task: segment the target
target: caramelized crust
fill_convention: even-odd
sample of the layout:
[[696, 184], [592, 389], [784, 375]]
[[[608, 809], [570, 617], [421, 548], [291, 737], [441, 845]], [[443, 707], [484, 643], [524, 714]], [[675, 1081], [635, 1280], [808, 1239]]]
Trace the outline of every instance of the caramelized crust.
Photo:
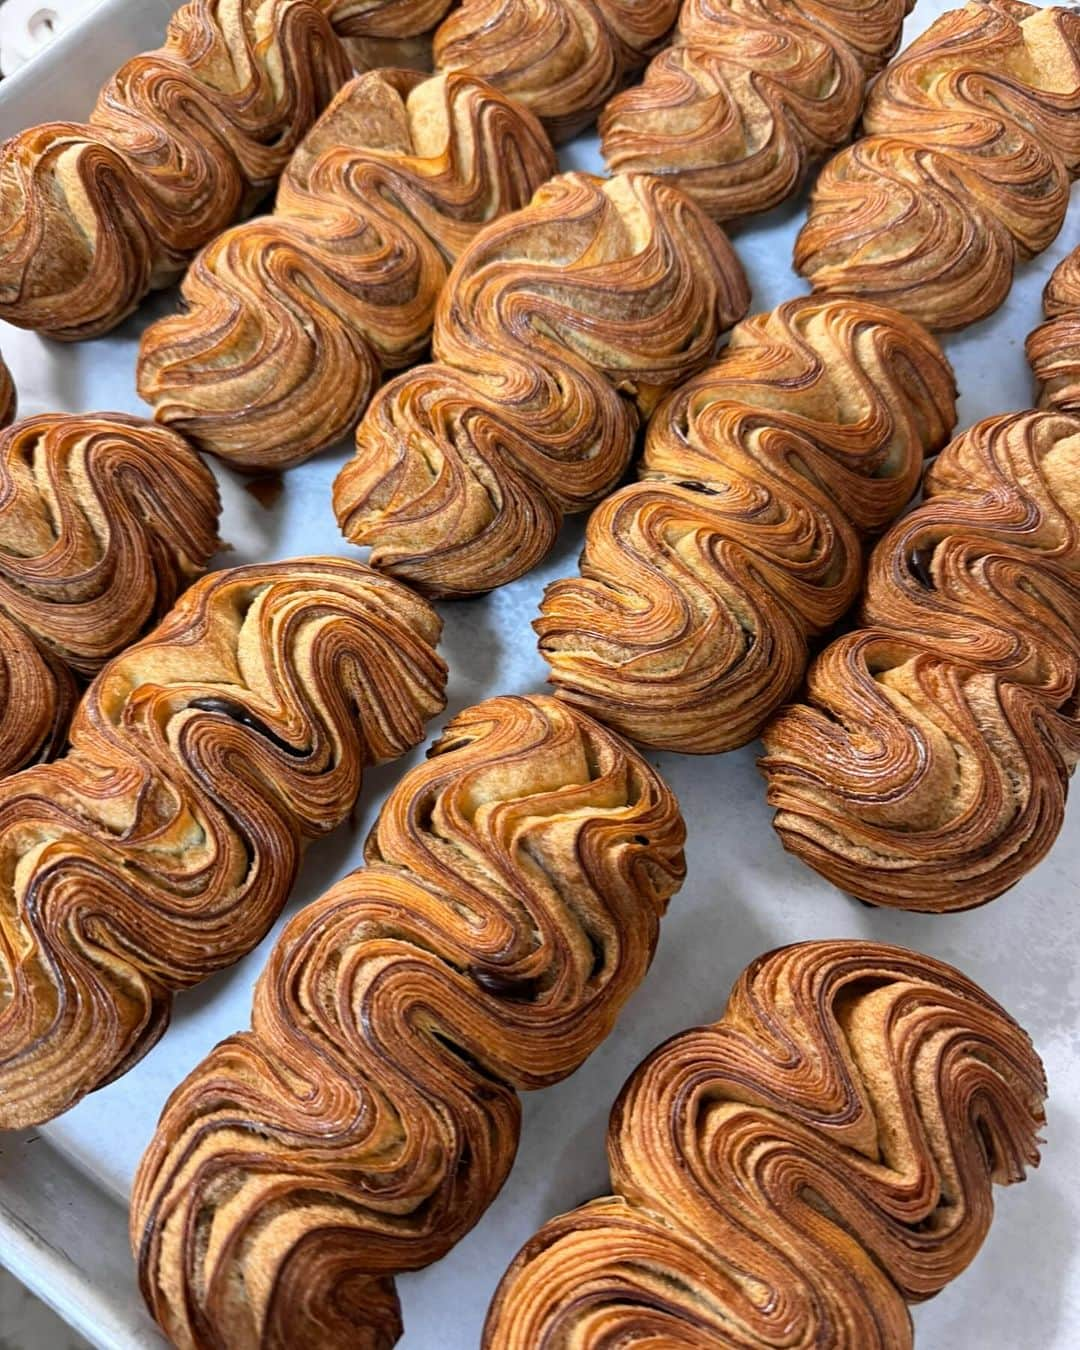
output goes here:
[[435, 361], [396, 378], [377, 392], [357, 432], [357, 452], [334, 483], [334, 509], [343, 532], [352, 543], [372, 545], [371, 563], [432, 595], [459, 596], [486, 591], [520, 576], [541, 560], [553, 545], [563, 514], [586, 509], [613, 488], [631, 458], [639, 413], [647, 416], [663, 393], [702, 367], [713, 355], [720, 333], [742, 314], [749, 300], [745, 276], [726, 239], [686, 197], [650, 176], [628, 175], [605, 180], [574, 172], [554, 178], [537, 192], [530, 206], [488, 226], [460, 258], [439, 301], [433, 341]]
[[590, 125], [607, 101], [664, 41], [678, 14], [679, 0], [466, 0], [445, 19], [434, 39], [434, 60], [440, 70], [465, 72], [490, 81], [540, 117], [552, 138], [559, 142]]
[[1047, 411], [991, 417], [966, 431], [947, 448], [926, 476], [924, 504], [893, 527], [871, 556], [863, 616], [865, 627], [834, 642], [810, 667], [807, 701], [784, 710], [765, 730], [762, 762], [783, 845], [841, 888], [872, 903], [938, 912], [977, 906], [1009, 888], [1044, 856], [1060, 830], [1069, 774], [1080, 752], [1080, 419]]
[[577, 1068], [605, 1036], [649, 965], [662, 912], [683, 877], [683, 824], [673, 797], [651, 768], [611, 733], [552, 698], [493, 698], [455, 717], [424, 764], [406, 775], [390, 794], [366, 845], [366, 864], [289, 922], [256, 987], [251, 1030], [222, 1041], [171, 1096], [135, 1181], [131, 1225], [144, 1295], [165, 1332], [178, 1347], [287, 1347], [296, 1350], [391, 1346], [401, 1331], [393, 1274], [419, 1268], [443, 1256], [484, 1214], [512, 1165], [518, 1139], [518, 1091], [552, 1084]]
[[1027, 356], [1040, 387], [1040, 406], [1080, 416], [1080, 246], [1056, 267], [1044, 291], [1044, 309], [1048, 321], [1032, 332], [1027, 341]]
[[676, 1035], [639, 1066], [615, 1105], [607, 1138], [613, 1193], [550, 1222], [523, 1248], [502, 1281], [487, 1319], [484, 1350], [588, 1350], [644, 1344], [714, 1350], [904, 1350], [913, 1343], [907, 1303], [931, 1297], [969, 1266], [991, 1225], [993, 1184], [1017, 1183], [1036, 1162], [1046, 1089], [1044, 1071], [1027, 1035], [986, 994], [955, 970], [924, 955], [862, 941], [805, 942], [761, 957], [740, 976], [721, 1021]]
[[622, 92], [607, 105], [600, 124], [603, 152], [612, 171], [644, 171], [665, 175], [719, 221], [773, 208], [800, 187], [810, 164], [849, 139], [862, 107], [868, 81], [894, 53], [911, 0], [725, 0], [684, 0], [673, 44], [653, 59], [641, 84]]
[[138, 368], [139, 391], [159, 420], [186, 433], [203, 448], [244, 469], [285, 469], [351, 432], [386, 369], [404, 366], [419, 358], [429, 340], [436, 301], [454, 259], [485, 223], [528, 202], [534, 190], [555, 171], [554, 155], [536, 119], [485, 84], [463, 74], [430, 79], [399, 70], [363, 74], [344, 88], [304, 141], [282, 178], [274, 213], [226, 231], [196, 257], [181, 286], [185, 311], [152, 324], [143, 335]]
[[170, 608], [179, 593], [204, 570], [216, 548], [219, 502], [216, 481], [196, 453], [176, 434], [123, 415], [40, 415], [24, 419], [0, 435], [0, 661], [0, 778], [62, 749], [76, 694], [72, 673], [87, 677], [144, 633]]
[[9, 369], [0, 356], [0, 427], [4, 427], [10, 424], [16, 415], [17, 399], [15, 387]]
[[902, 510], [918, 482], [924, 453], [941, 447], [955, 423], [953, 378], [946, 360], [929, 334], [899, 314], [855, 300], [804, 297], [739, 324], [721, 361], [665, 400], [649, 424], [639, 482], [610, 495], [590, 516], [579, 576], [549, 585], [535, 626], [559, 694], [641, 743], [693, 753], [712, 753], [745, 744], [801, 681], [808, 657], [808, 640], [834, 624], [854, 601], [862, 580], [862, 534], [878, 531]]
[[90, 685], [73, 719], [68, 755], [54, 763], [28, 769], [0, 786], [0, 1129], [18, 1128], [48, 1120], [132, 1066], [165, 1030], [174, 993], [237, 961], [260, 940], [286, 900], [305, 844], [340, 824], [356, 802], [363, 766], [401, 754], [422, 738], [424, 721], [442, 707], [445, 669], [434, 650], [440, 622], [427, 604], [366, 567], [336, 559], [317, 558], [236, 568], [206, 577], [190, 588], [156, 630], [109, 663]]
[[862, 120], [867, 135], [829, 161], [815, 185], [808, 219], [796, 242], [795, 265], [819, 292], [854, 294], [891, 305], [937, 329], [958, 329], [994, 311], [1009, 291], [1016, 262], [1031, 258], [1050, 245], [1064, 222], [1071, 180], [1080, 172], [1080, 12], [1060, 7], [1038, 8], [1011, 0], [994, 0], [945, 13], [890, 66], [872, 88]]

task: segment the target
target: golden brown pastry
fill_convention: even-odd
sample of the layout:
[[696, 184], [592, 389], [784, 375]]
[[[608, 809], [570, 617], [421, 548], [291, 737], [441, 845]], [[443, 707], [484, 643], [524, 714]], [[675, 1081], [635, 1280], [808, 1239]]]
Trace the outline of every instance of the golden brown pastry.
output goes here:
[[607, 101], [664, 41], [678, 14], [679, 0], [465, 0], [447, 16], [434, 37], [434, 61], [440, 70], [466, 72], [489, 81], [537, 115], [555, 141], [561, 141], [590, 124]]
[[896, 313], [855, 300], [802, 297], [740, 323], [720, 361], [663, 402], [648, 427], [639, 481], [609, 496], [590, 517], [579, 575], [548, 587], [535, 625], [559, 695], [642, 743], [692, 753], [712, 753], [745, 744], [803, 679], [810, 638], [833, 625], [852, 604], [862, 581], [861, 534], [880, 530], [902, 510], [918, 482], [924, 453], [938, 450], [956, 422], [952, 372], [936, 343], [916, 324]]
[[71, 671], [87, 677], [148, 630], [171, 606], [179, 593], [202, 572], [218, 546], [219, 497], [215, 480], [198, 455], [175, 433], [120, 414], [33, 415], [0, 434], [0, 693], [0, 777], [61, 750], [76, 697]]
[[385, 370], [409, 364], [421, 355], [429, 339], [436, 301], [454, 259], [487, 221], [526, 204], [535, 189], [555, 171], [554, 155], [536, 119], [484, 83], [462, 74], [435, 78], [394, 70], [367, 73], [347, 84], [298, 149], [282, 179], [274, 214], [233, 227], [197, 256], [181, 287], [186, 310], [150, 326], [143, 335], [138, 368], [139, 391], [159, 420], [184, 432], [202, 447], [243, 468], [283, 469], [332, 444], [353, 429]]
[[1041, 389], [1040, 406], [1080, 416], [1080, 247], [1076, 247], [1055, 269], [1044, 291], [1044, 309], [1048, 320], [1027, 338], [1027, 355]]
[[8, 426], [15, 416], [17, 404], [16, 390], [9, 369], [0, 356], [0, 427]]
[[868, 81], [895, 51], [912, 0], [717, 0], [683, 0], [674, 42], [652, 60], [641, 83], [610, 101], [600, 121], [603, 152], [612, 171], [643, 171], [666, 175], [719, 221], [773, 208], [800, 187], [810, 164], [848, 140], [861, 110]]
[[937, 912], [977, 906], [1010, 887], [1047, 853], [1061, 826], [1068, 776], [1080, 750], [1080, 419], [1047, 412], [1025, 412], [986, 419], [952, 441], [926, 476], [924, 504], [893, 527], [871, 557], [862, 619], [866, 626], [837, 640], [811, 665], [806, 702], [786, 709], [765, 729], [764, 769], [782, 843], [836, 885], [871, 903]]
[[27, 129], [0, 150], [0, 318], [69, 341], [105, 333], [131, 312], [149, 289], [169, 284], [183, 269], [186, 258], [250, 208], [269, 190], [308, 127], [349, 75], [350, 61], [330, 22], [344, 34], [383, 41], [423, 32], [439, 21], [451, 0], [193, 0], [174, 13], [163, 47], [130, 59], [104, 87], [87, 124], [56, 122]]
[[685, 380], [712, 357], [720, 334], [745, 312], [749, 297], [745, 276], [725, 237], [685, 196], [651, 176], [623, 175], [607, 180], [574, 172], [554, 178], [537, 192], [530, 206], [485, 228], [456, 264], [438, 305], [433, 342], [435, 361], [388, 382], [375, 396], [357, 432], [357, 452], [334, 482], [334, 508], [343, 533], [352, 543], [372, 545], [371, 563], [433, 595], [460, 596], [489, 590], [527, 572], [551, 550], [564, 513], [582, 511], [611, 490], [629, 463], [638, 424], [667, 389]]
[[366, 863], [288, 923], [256, 987], [251, 1030], [223, 1041], [172, 1094], [136, 1177], [130, 1225], [144, 1297], [176, 1346], [318, 1350], [391, 1346], [401, 1332], [393, 1275], [437, 1261], [477, 1222], [498, 1192], [516, 1154], [520, 1108], [515, 1091], [545, 1087], [574, 1071], [605, 1036], [650, 963], [661, 915], [683, 876], [683, 824], [674, 798], [652, 769], [613, 734], [550, 697], [494, 698], [455, 717], [424, 763], [394, 787], [366, 844]]
[[306, 558], [221, 571], [196, 582], [154, 632], [108, 664], [89, 687], [72, 722], [69, 754], [52, 764], [29, 768], [0, 786], [0, 1128], [13, 1129], [48, 1120], [133, 1066], [166, 1029], [173, 995], [240, 959], [262, 938], [287, 897], [305, 844], [342, 823], [357, 799], [363, 766], [401, 754], [421, 739], [425, 720], [444, 705], [445, 668], [433, 649], [440, 627], [435, 611], [404, 588], [358, 564], [331, 558]]
[[1046, 1088], [1044, 1069], [1025, 1032], [981, 989], [943, 962], [902, 949], [856, 940], [800, 943], [760, 957], [738, 979], [721, 1021], [674, 1036], [643, 1062], [616, 1101], [607, 1136], [613, 1194], [552, 1220], [525, 1245], [502, 1280], [487, 1318], [484, 1350], [596, 1350], [633, 1345], [738, 1350], [819, 1347], [823, 1350], [909, 1350], [913, 1333], [906, 1304], [932, 1297], [970, 1265], [990, 1229], [994, 1186], [1019, 1182], [1038, 1161]]
[[1064, 222], [1071, 180], [1080, 170], [1080, 11], [1061, 7], [1040, 8], [1010, 0], [993, 0], [945, 13], [886, 69], [871, 90], [863, 117], [864, 137], [828, 162], [814, 189], [808, 218], [795, 245], [795, 266], [819, 292], [853, 294], [893, 306], [936, 329], [957, 329], [991, 313], [1009, 292], [1015, 264], [1039, 253], [1052, 242]]

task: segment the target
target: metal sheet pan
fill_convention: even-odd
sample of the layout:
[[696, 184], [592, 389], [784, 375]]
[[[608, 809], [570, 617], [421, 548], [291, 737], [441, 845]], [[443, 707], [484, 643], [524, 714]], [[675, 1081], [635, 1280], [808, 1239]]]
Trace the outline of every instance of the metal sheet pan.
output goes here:
[[[981, 911], [943, 918], [874, 911], [853, 904], [783, 853], [771, 829], [753, 746], [717, 759], [655, 757], [682, 802], [690, 829], [688, 882], [666, 919], [656, 964], [608, 1042], [565, 1084], [526, 1099], [520, 1156], [508, 1185], [479, 1227], [436, 1267], [401, 1280], [408, 1350], [461, 1350], [476, 1345], [489, 1298], [510, 1256], [544, 1219], [606, 1189], [603, 1128], [616, 1091], [642, 1056], [669, 1033], [718, 1015], [734, 976], [757, 954], [783, 942], [825, 936], [865, 936], [907, 944], [953, 962], [987, 987], [1031, 1030], [1047, 1064], [1052, 1089], [1045, 1163], [1027, 1184], [999, 1194], [997, 1222], [974, 1267], [940, 1296], [914, 1312], [919, 1346], [977, 1350], [1061, 1350], [1080, 1345], [1079, 1197], [1073, 1168], [1080, 1153], [1080, 1029], [1077, 1024], [1077, 955], [1080, 948], [1080, 848], [1075, 801], [1052, 855], [1009, 895]], [[0, 1138], [0, 1259], [100, 1348], [126, 1350], [160, 1343], [139, 1299], [127, 1245], [126, 1199], [131, 1178], [167, 1093], [216, 1040], [248, 1023], [250, 991], [273, 937], [243, 962], [178, 1000], [173, 1029], [135, 1070], [41, 1130]], [[159, 40], [174, 0], [106, 0], [35, 62], [0, 85], [0, 134], [51, 117], [85, 115], [100, 84], [123, 58]], [[555, 554], [539, 571], [485, 599], [444, 607], [452, 711], [493, 693], [538, 690], [546, 677], [528, 626], [545, 582], [572, 570], [581, 539], [581, 521], [568, 524]], [[133, 362], [141, 328], [176, 302], [169, 294], [156, 297], [111, 337], [65, 347], [0, 325], [0, 345], [19, 383], [21, 411], [110, 409], [143, 412], [134, 390]], [[1020, 271], [1012, 295], [998, 314], [946, 343], [962, 385], [961, 423], [1031, 403], [1032, 389], [1022, 339], [1038, 320], [1040, 291], [1055, 261], [1080, 237], [1080, 200], [1075, 195], [1070, 219], [1053, 249]], [[275, 508], [264, 511], [230, 472], [219, 470], [225, 501], [223, 533], [233, 547], [222, 563], [324, 550], [338, 538], [330, 509], [329, 484], [347, 452], [343, 446], [292, 472]], [[755, 309], [766, 308], [806, 288], [790, 269], [791, 244], [805, 208], [800, 200], [736, 231], [734, 240], [753, 281]], [[400, 763], [371, 775], [357, 820], [311, 852], [287, 912], [292, 913], [359, 861], [362, 841], [386, 790], [404, 768]], [[584, 137], [562, 150], [563, 167], [601, 168], [594, 137]], [[908, 23], [908, 40], [948, 6], [940, 0], [923, 0]]]

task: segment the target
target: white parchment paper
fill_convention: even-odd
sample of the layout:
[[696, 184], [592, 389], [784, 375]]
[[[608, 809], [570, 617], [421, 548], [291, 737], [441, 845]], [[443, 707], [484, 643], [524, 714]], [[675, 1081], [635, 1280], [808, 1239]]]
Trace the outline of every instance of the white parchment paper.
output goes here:
[[[914, 1311], [920, 1350], [1063, 1350], [1080, 1345], [1077, 1239], [1080, 1211], [1074, 1168], [1080, 1149], [1080, 1031], [1077, 1024], [1078, 862], [1075, 803], [1052, 855], [1007, 896], [973, 914], [939, 917], [869, 910], [845, 898], [782, 851], [773, 832], [752, 747], [718, 758], [653, 757], [679, 796], [689, 826], [688, 879], [665, 921], [656, 963], [610, 1039], [577, 1074], [555, 1089], [526, 1098], [519, 1162], [501, 1196], [474, 1232], [432, 1270], [401, 1279], [407, 1350], [457, 1350], [476, 1345], [491, 1293], [511, 1256], [545, 1219], [607, 1189], [604, 1137], [608, 1109], [625, 1078], [655, 1044], [688, 1025], [718, 1017], [733, 979], [754, 956], [781, 943], [820, 937], [865, 937], [907, 944], [955, 964], [986, 987], [1031, 1031], [1047, 1065], [1051, 1089], [1045, 1163], [1026, 1185], [999, 1194], [999, 1217], [976, 1264], [938, 1298]], [[126, 1247], [126, 1198], [132, 1174], [168, 1092], [217, 1040], [247, 1024], [251, 988], [274, 934], [249, 958], [177, 1001], [173, 1029], [136, 1069], [39, 1132], [0, 1140], [0, 1257], [100, 1346], [155, 1345], [156, 1335], [141, 1309]], [[539, 690], [547, 674], [529, 627], [545, 582], [574, 570], [583, 527], [569, 522], [555, 554], [536, 573], [484, 599], [441, 607], [447, 624], [442, 650], [451, 670], [449, 713], [495, 693]], [[29, 68], [0, 86], [0, 135], [49, 117], [85, 115], [101, 82], [124, 57], [160, 39], [172, 0], [104, 0], [87, 20]], [[166, 293], [107, 339], [75, 346], [57, 345], [0, 324], [0, 345], [18, 384], [21, 412], [106, 410], [144, 412], [134, 390], [134, 361], [140, 330], [176, 302]], [[1032, 387], [1022, 340], [1040, 317], [1039, 296], [1051, 267], [1080, 238], [1080, 201], [1074, 193], [1072, 213], [1055, 247], [1019, 272], [1009, 301], [992, 318], [945, 342], [962, 388], [960, 425], [1032, 402]], [[223, 534], [233, 548], [219, 564], [348, 549], [338, 534], [330, 507], [330, 483], [348, 451], [343, 446], [291, 472], [279, 502], [267, 511], [225, 470], [218, 469], [224, 496]], [[735, 244], [752, 280], [755, 309], [765, 309], [807, 288], [790, 268], [791, 245], [805, 211], [802, 199], [734, 231]], [[385, 792], [420, 752], [370, 775], [356, 820], [309, 854], [286, 917], [360, 861], [362, 842]], [[602, 170], [594, 136], [563, 148], [561, 166]], [[923, 0], [908, 22], [907, 41], [949, 6], [939, 0]]]

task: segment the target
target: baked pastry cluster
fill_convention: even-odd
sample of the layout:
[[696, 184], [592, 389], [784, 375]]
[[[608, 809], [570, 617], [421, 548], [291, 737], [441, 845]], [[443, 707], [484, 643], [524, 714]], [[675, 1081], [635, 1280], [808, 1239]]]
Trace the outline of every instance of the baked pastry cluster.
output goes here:
[[[25, 130], [0, 147], [0, 319], [70, 341], [105, 333], [130, 313], [149, 289], [169, 284], [183, 269], [186, 257], [251, 207], [272, 186], [301, 137], [349, 73], [349, 61], [326, 16], [335, 9], [358, 11], [358, 0], [240, 0], [194, 0], [175, 11], [162, 47], [128, 60], [102, 90], [87, 124], [52, 122]], [[364, 10], [390, 9], [407, 24], [408, 7], [397, 0], [370, 0]]]
[[434, 36], [434, 63], [438, 70], [464, 72], [491, 82], [540, 118], [554, 140], [561, 141], [590, 125], [613, 94], [641, 67], [666, 39], [679, 11], [679, 0], [465, 0], [446, 17]]
[[339, 824], [354, 807], [364, 765], [399, 755], [422, 738], [425, 720], [444, 705], [445, 667], [434, 651], [440, 620], [425, 602], [368, 568], [336, 558], [313, 558], [241, 567], [206, 576], [187, 591], [156, 631], [110, 662], [91, 684], [72, 721], [69, 753], [55, 763], [29, 768], [0, 786], [0, 1130], [46, 1121], [133, 1066], [166, 1028], [173, 995], [237, 960], [261, 939], [288, 896], [304, 845]]
[[1080, 247], [1076, 247], [1055, 269], [1044, 291], [1044, 310], [1048, 320], [1029, 336], [1026, 346], [1028, 358], [1040, 387], [1040, 406], [1080, 416]]
[[764, 731], [768, 796], [783, 845], [841, 888], [871, 903], [937, 912], [976, 906], [1008, 889], [1048, 851], [1061, 827], [1068, 776], [1080, 750], [1077, 718], [1080, 663], [1080, 418], [1037, 411], [998, 416], [978, 423], [951, 443], [926, 475], [924, 503], [887, 533], [870, 559], [861, 628], [834, 641], [811, 665], [805, 702], [784, 710]]
[[871, 90], [863, 116], [865, 136], [830, 160], [816, 182], [807, 219], [795, 246], [795, 266], [819, 292], [854, 294], [893, 306], [937, 329], [957, 329], [991, 313], [1008, 294], [1016, 262], [1033, 257], [1053, 242], [1065, 219], [1071, 179], [1080, 171], [1080, 12], [1073, 8], [1032, 6], [1013, 0], [989, 0], [942, 14], [881, 76]]
[[218, 546], [219, 497], [215, 480], [198, 455], [175, 433], [126, 416], [95, 414], [30, 416], [0, 434], [0, 778], [61, 749], [77, 695], [72, 672], [85, 678], [147, 631], [169, 609], [180, 592], [203, 571]]
[[847, 142], [860, 114], [868, 81], [894, 53], [911, 0], [799, 0], [684, 0], [673, 42], [651, 61], [642, 83], [615, 96], [600, 120], [603, 153], [612, 171], [644, 171], [667, 175], [717, 220], [728, 220], [774, 207], [799, 188], [811, 163]]
[[638, 1344], [770, 1350], [779, 1346], [827, 1346], [831, 1350], [906, 1350], [914, 1339], [907, 1305], [933, 1296], [965, 1269], [976, 1255], [993, 1219], [993, 1185], [1019, 1182], [1037, 1162], [1046, 1086], [1043, 1068], [1026, 1033], [985, 993], [949, 965], [904, 949], [853, 940], [801, 943], [759, 958], [739, 977], [721, 1021], [676, 1035], [643, 1062], [624, 1089], [612, 1113], [607, 1142], [613, 1193], [549, 1222], [525, 1245], [505, 1276], [488, 1314], [485, 1350], [568, 1345], [583, 1350]]
[[956, 422], [952, 371], [934, 340], [912, 320], [858, 300], [802, 297], [738, 324], [721, 360], [662, 402], [649, 424], [637, 482], [610, 495], [590, 516], [578, 576], [548, 586], [535, 627], [558, 694], [639, 742], [682, 752], [713, 753], [746, 744], [803, 679], [810, 638], [832, 626], [852, 604], [863, 581], [862, 533], [879, 531], [902, 510], [918, 484], [924, 453], [939, 450]]
[[682, 382], [712, 359], [720, 334], [744, 313], [749, 297], [745, 276], [723, 233], [684, 195], [651, 176], [624, 174], [608, 180], [570, 172], [541, 187], [528, 207], [489, 225], [459, 259], [439, 300], [433, 339], [435, 363], [418, 367], [381, 387], [358, 428], [356, 453], [334, 482], [334, 507], [341, 530], [352, 543], [372, 545], [371, 563], [431, 595], [460, 596], [484, 592], [522, 575], [548, 554], [565, 513], [585, 510], [613, 488], [630, 460], [639, 421], [668, 389]]
[[169, 1099], [134, 1183], [131, 1228], [144, 1296], [167, 1335], [178, 1347], [390, 1346], [402, 1329], [393, 1275], [438, 1260], [475, 1224], [495, 1197], [514, 1160], [519, 1130], [518, 1090], [544, 1087], [573, 1072], [603, 1039], [650, 963], [661, 915], [683, 876], [683, 824], [675, 799], [652, 769], [612, 733], [550, 697], [494, 698], [455, 717], [427, 759], [393, 788], [365, 847], [366, 864], [291, 919], [256, 986], [251, 1030], [228, 1038], [200, 1063]]
[[429, 340], [436, 301], [454, 259], [487, 221], [527, 204], [534, 190], [555, 171], [554, 155], [536, 119], [485, 83], [463, 74], [427, 79], [402, 69], [363, 74], [344, 88], [302, 143], [282, 178], [274, 213], [227, 230], [197, 256], [182, 283], [183, 311], [151, 325], [143, 334], [138, 367], [139, 391], [160, 421], [182, 431], [204, 448], [243, 468], [284, 469], [339, 440], [354, 428], [385, 370], [418, 360]]

